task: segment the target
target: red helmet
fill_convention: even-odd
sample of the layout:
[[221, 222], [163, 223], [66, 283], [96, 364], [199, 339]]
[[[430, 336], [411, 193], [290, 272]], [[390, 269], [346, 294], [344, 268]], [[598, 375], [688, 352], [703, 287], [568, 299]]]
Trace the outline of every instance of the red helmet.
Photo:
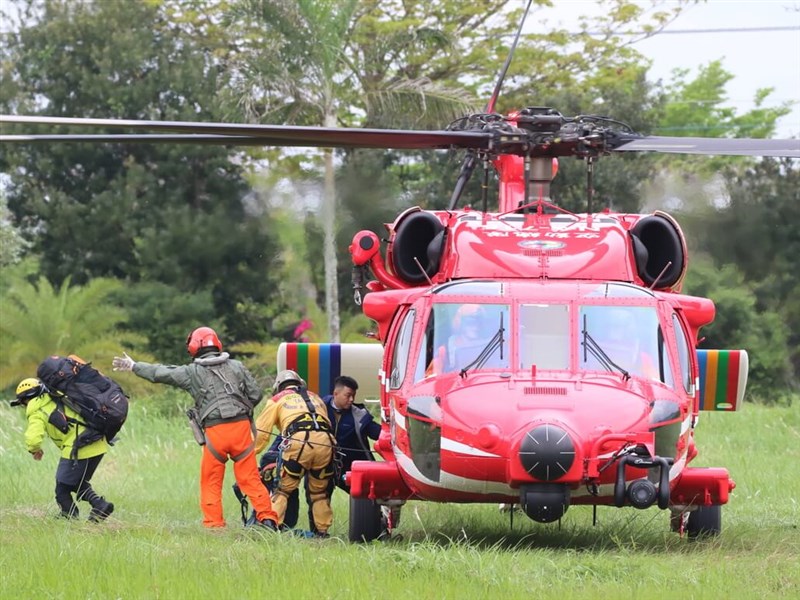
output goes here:
[[215, 331], [209, 327], [204, 326], [196, 329], [189, 334], [186, 343], [189, 354], [194, 357], [202, 348], [211, 347], [215, 347], [217, 351], [222, 351], [222, 345]]
[[457, 310], [452, 320], [452, 326], [457, 332], [461, 327], [463, 321], [474, 320], [482, 321], [485, 316], [485, 311], [482, 305], [476, 304], [462, 304]]

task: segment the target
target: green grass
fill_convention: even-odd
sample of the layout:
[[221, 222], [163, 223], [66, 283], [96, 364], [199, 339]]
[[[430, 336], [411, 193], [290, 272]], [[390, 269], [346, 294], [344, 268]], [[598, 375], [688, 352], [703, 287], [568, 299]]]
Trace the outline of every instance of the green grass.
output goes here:
[[[102, 525], [57, 520], [53, 492], [57, 452], [50, 443], [42, 463], [33, 462], [23, 448], [23, 412], [0, 406], [0, 598], [253, 598], [287, 594], [292, 598], [462, 598], [601, 597], [658, 598], [787, 598], [800, 596], [800, 415], [797, 408], [767, 408], [749, 404], [736, 414], [703, 414], [698, 431], [699, 465], [728, 467], [737, 483], [729, 505], [723, 508], [723, 534], [714, 540], [691, 542], [668, 532], [667, 514], [654, 508], [646, 510], [600, 508], [597, 526], [592, 526], [592, 508], [572, 507], [560, 525], [537, 525], [518, 513], [510, 530], [508, 515], [499, 514], [495, 505], [446, 505], [412, 502], [404, 509], [399, 541], [354, 546], [347, 542], [348, 500], [340, 491], [334, 497], [334, 539], [321, 541], [243, 530], [234, 496], [227, 490], [224, 499], [228, 529], [212, 533], [201, 528], [198, 487], [200, 451], [177, 407], [180, 396], [165, 394], [157, 400], [134, 403], [122, 441], [106, 456], [94, 479], [95, 488], [118, 507], [111, 519]], [[229, 467], [225, 490], [234, 482]]]

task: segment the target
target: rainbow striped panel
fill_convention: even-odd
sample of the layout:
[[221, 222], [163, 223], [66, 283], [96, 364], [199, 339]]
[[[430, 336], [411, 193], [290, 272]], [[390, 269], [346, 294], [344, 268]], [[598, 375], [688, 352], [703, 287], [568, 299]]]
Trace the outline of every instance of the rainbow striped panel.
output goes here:
[[286, 361], [285, 368], [293, 370], [302, 376], [306, 381], [309, 389], [323, 396], [327, 395], [332, 393], [334, 380], [341, 374], [341, 344], [295, 343], [289, 343], [285, 345], [286, 351]]
[[697, 350], [700, 377], [699, 384], [699, 409], [706, 411], [735, 411], [742, 404], [746, 386], [749, 362], [747, 352], [743, 350]]

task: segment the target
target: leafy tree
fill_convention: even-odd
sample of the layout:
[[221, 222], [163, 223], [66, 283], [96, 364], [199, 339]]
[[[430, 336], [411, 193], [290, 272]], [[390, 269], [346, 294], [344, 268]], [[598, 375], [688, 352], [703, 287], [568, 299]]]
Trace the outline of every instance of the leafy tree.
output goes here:
[[[187, 362], [188, 358], [185, 342], [188, 333], [200, 325], [207, 325], [215, 328], [224, 343], [229, 339], [223, 323], [217, 321], [210, 292], [185, 293], [172, 286], [155, 281], [137, 283], [118, 290], [109, 299], [125, 309], [128, 316], [124, 328], [147, 338], [146, 351], [157, 358], [159, 362], [170, 364], [181, 364]], [[138, 360], [144, 349], [142, 343], [128, 349]]]
[[[246, 211], [242, 201], [248, 190], [243, 168], [227, 148], [203, 146], [66, 144], [43, 146], [13, 146], [0, 159], [0, 169], [9, 175], [8, 201], [11, 211], [41, 257], [42, 272], [57, 285], [69, 276], [78, 284], [99, 276], [162, 282], [188, 294], [209, 294], [232, 339], [265, 337], [264, 327], [252, 320], [244, 307], [270, 303], [276, 252], [274, 238], [262, 222], [263, 214]], [[75, 2], [63, 0], [30, 0], [34, 19], [3, 35], [6, 60], [2, 62], [0, 108], [60, 116], [115, 117], [153, 119], [214, 120], [220, 113], [217, 90], [225, 87], [227, 75], [208, 50], [167, 19], [163, 3], [123, 2]]]
[[764, 102], [773, 91], [770, 87], [754, 91], [754, 104], [756, 108], [743, 115], [737, 115], [735, 108], [725, 105], [727, 99], [724, 86], [735, 76], [724, 68], [721, 60], [716, 60], [700, 67], [695, 79], [687, 79], [688, 69], [680, 69], [675, 71], [671, 82], [667, 89], [668, 97], [657, 131], [663, 135], [718, 137], [767, 137], [774, 132], [776, 120], [790, 112], [792, 102], [784, 101], [775, 108], [764, 108]]
[[701, 335], [705, 338], [700, 347], [713, 348], [743, 348], [748, 351], [750, 362], [748, 390], [750, 396], [769, 402], [774, 402], [786, 399], [791, 385], [792, 371], [789, 359], [788, 336], [779, 314], [770, 310], [758, 310], [756, 296], [746, 285], [742, 272], [730, 263], [717, 266], [707, 258], [695, 257], [685, 280], [685, 293], [711, 298], [716, 304], [716, 316], [714, 322], [702, 330]]
[[797, 258], [800, 254], [800, 236], [796, 225], [800, 219], [800, 163], [787, 159], [763, 159], [743, 169], [730, 168], [725, 173], [725, 190], [729, 199], [704, 225], [703, 245], [718, 262], [729, 261], [737, 264], [756, 296], [759, 310], [775, 312], [780, 315], [787, 333], [790, 359], [793, 366], [795, 388], [800, 370], [800, 304], [797, 300], [800, 289], [800, 277], [796, 270]]
[[17, 262], [26, 248], [30, 245], [11, 221], [11, 215], [7, 206], [7, 201], [5, 193], [0, 193], [0, 267], [10, 265]]

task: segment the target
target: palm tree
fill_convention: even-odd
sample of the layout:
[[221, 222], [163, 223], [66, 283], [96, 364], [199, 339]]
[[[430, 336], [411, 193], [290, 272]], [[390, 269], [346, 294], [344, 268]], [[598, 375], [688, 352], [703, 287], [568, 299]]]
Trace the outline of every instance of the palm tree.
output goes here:
[[85, 359], [95, 361], [102, 369], [125, 344], [129, 347], [140, 339], [136, 336], [120, 331], [119, 327], [126, 319], [126, 314], [121, 308], [109, 302], [109, 296], [123, 287], [118, 280], [100, 278], [94, 279], [84, 286], [71, 286], [68, 277], [57, 290], [42, 276], [35, 285], [22, 279], [12, 285], [2, 299], [2, 317], [0, 323], [0, 389], [4, 389], [21, 379], [35, 375], [39, 363], [49, 355], [77, 354]]

